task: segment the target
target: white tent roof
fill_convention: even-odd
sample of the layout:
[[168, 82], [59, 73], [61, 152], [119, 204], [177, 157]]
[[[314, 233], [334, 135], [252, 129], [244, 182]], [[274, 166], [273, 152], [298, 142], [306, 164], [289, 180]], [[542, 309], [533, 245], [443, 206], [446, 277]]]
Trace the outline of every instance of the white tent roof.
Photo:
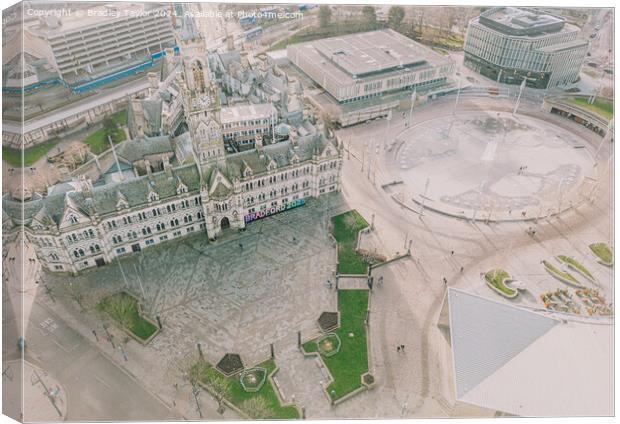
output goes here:
[[572, 416], [613, 415], [613, 405], [613, 326], [599, 321], [586, 322], [564, 321], [535, 312], [488, 299], [450, 287], [448, 295], [452, 346], [454, 366], [456, 398], [460, 401], [521, 416]]

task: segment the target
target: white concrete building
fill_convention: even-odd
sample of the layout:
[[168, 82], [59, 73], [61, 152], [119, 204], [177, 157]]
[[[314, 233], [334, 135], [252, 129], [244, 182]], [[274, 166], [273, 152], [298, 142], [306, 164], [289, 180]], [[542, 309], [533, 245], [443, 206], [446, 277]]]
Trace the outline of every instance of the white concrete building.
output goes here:
[[287, 55], [290, 61], [322, 87], [340, 103], [348, 103], [380, 96], [387, 93], [416, 88], [421, 89], [445, 83], [454, 70], [454, 63], [448, 58], [392, 30], [389, 29], [322, 39], [305, 43], [294, 44], [287, 46]]

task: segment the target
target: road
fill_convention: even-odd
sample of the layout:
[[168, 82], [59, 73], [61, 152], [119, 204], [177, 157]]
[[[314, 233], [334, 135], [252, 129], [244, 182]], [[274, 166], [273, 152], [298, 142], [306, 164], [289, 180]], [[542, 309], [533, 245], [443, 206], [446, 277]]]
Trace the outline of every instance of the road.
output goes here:
[[[68, 411], [66, 420], [77, 421], [178, 420], [182, 418], [173, 413], [160, 401], [99, 351], [94, 340], [88, 340], [72, 329], [55, 313], [39, 302], [35, 302], [30, 315], [31, 321], [27, 335], [27, 346], [26, 359], [45, 370], [62, 384], [67, 392]], [[100, 343], [104, 343], [104, 339], [100, 337]]]

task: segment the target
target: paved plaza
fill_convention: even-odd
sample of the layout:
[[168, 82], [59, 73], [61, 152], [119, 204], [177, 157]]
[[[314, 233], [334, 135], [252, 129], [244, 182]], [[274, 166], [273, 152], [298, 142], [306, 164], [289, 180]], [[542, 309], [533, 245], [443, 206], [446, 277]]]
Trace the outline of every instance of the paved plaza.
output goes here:
[[[104, 295], [126, 288], [141, 299], [144, 310], [153, 318], [159, 316], [166, 330], [151, 343], [152, 348], [162, 352], [195, 350], [196, 343], [200, 342], [208, 359], [215, 363], [227, 352], [240, 353], [247, 365], [262, 359], [269, 353], [269, 345], [302, 330], [315, 332], [315, 323], [321, 311], [332, 308], [333, 296], [325, 286], [327, 279], [332, 278], [336, 262], [336, 253], [328, 237], [326, 208], [333, 210], [340, 198], [332, 196], [320, 201], [311, 201], [304, 207], [252, 223], [243, 233], [231, 232], [213, 244], [202, 234], [166, 243], [120, 260], [72, 279], [72, 284], [83, 286], [91, 293], [90, 303], [94, 304]], [[48, 287], [61, 287], [66, 276], [47, 275]]]
[[[497, 412], [454, 402], [450, 340], [436, 327], [447, 286], [453, 286], [505, 302], [540, 308], [539, 293], [562, 285], [544, 272], [539, 261], [562, 253], [575, 257], [593, 272], [603, 294], [610, 298], [613, 291], [613, 270], [602, 267], [588, 253], [589, 242], [610, 242], [613, 198], [609, 180], [612, 169], [600, 173], [601, 185], [591, 203], [586, 202], [536, 223], [518, 220], [499, 223], [470, 222], [428, 210], [422, 218], [415, 208], [395, 202], [393, 186], [381, 187], [395, 178], [384, 167], [376, 166], [376, 176], [368, 172], [368, 156], [364, 157], [365, 142], [386, 133], [386, 121], [377, 121], [344, 130], [350, 153], [345, 152], [342, 193], [307, 202], [305, 206], [252, 223], [244, 233], [231, 232], [212, 244], [202, 234], [169, 242], [75, 277], [45, 275], [45, 281], [56, 297], [55, 303], [40, 286], [36, 298], [88, 338], [93, 328], [102, 335], [102, 320], [92, 307], [103, 295], [126, 288], [143, 300], [143, 306], [151, 317], [159, 316], [165, 328], [145, 347], [131, 340], [124, 345], [128, 361], [102, 337], [95, 343], [104, 354], [162, 400], [173, 413], [189, 419], [200, 419], [189, 385], [174, 371], [177, 360], [195, 354], [198, 341], [208, 361], [217, 362], [225, 352], [239, 352], [247, 366], [268, 357], [270, 343], [274, 343], [279, 385], [286, 399], [305, 407], [307, 418], [494, 416]], [[384, 283], [371, 293], [370, 334], [371, 372], [377, 377], [376, 387], [332, 408], [321, 389], [326, 377], [313, 358], [305, 358], [296, 347], [296, 333], [301, 330], [305, 339], [318, 331], [316, 320], [321, 311], [336, 309], [335, 292], [324, 285], [336, 267], [336, 252], [327, 233], [328, 217], [355, 208], [368, 220], [374, 220], [375, 230], [361, 237], [361, 247], [390, 257], [404, 252], [411, 241], [412, 256], [372, 271], [375, 277], [384, 276]], [[502, 299], [489, 289], [480, 278], [480, 272], [501, 266], [528, 286], [515, 300]], [[579, 162], [579, 155], [595, 154], [598, 139], [576, 124], [566, 121], [565, 129], [584, 139], [584, 149], [564, 148], [571, 162], [586, 165], [589, 161]], [[216, 402], [203, 391], [198, 395], [203, 419], [236, 419], [232, 410], [218, 415]], [[83, 314], [75, 301], [63, 294], [68, 282], [86, 289], [88, 311]], [[418, 123], [437, 118], [437, 108], [416, 110]], [[386, 141], [406, 130], [403, 120], [394, 119]], [[395, 345], [406, 344], [407, 354], [396, 352]], [[537, 229], [535, 238], [526, 232], [531, 225]], [[116, 341], [125, 336], [112, 326]], [[609, 155], [609, 145], [600, 151], [601, 158]], [[443, 168], [447, 182], [452, 168]]]
[[528, 219], [556, 212], [559, 206], [563, 209], [581, 201], [591, 190], [596, 177], [592, 155], [584, 148], [585, 142], [578, 136], [562, 128], [528, 116], [489, 111], [462, 113], [456, 116], [443, 116], [416, 124], [396, 136], [385, 157], [385, 168], [397, 179], [403, 181], [407, 200], [411, 196], [412, 207], [424, 206], [444, 213], [471, 218], [501, 220]]

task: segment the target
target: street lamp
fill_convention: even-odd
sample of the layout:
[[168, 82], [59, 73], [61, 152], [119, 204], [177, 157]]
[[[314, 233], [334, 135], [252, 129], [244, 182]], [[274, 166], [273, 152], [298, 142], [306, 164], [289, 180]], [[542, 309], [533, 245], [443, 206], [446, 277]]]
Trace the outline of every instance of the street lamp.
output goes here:
[[414, 106], [414, 105], [417, 95], [416, 90], [418, 89], [416, 88], [415, 87], [411, 97], [411, 104], [409, 117], [408, 122], [409, 127], [411, 127], [412, 119], [412, 114]]
[[520, 86], [519, 92], [515, 105], [513, 112], [513, 116], [516, 115], [520, 102], [521, 97], [526, 85], [526, 81], [529, 80], [535, 80], [535, 78], [533, 78], [523, 77], [523, 80]]
[[459, 80], [457, 94], [455, 102], [453, 109], [453, 113], [451, 114], [455, 115], [456, 113], [456, 108], [457, 108], [460, 96], [461, 88], [461, 80]]

